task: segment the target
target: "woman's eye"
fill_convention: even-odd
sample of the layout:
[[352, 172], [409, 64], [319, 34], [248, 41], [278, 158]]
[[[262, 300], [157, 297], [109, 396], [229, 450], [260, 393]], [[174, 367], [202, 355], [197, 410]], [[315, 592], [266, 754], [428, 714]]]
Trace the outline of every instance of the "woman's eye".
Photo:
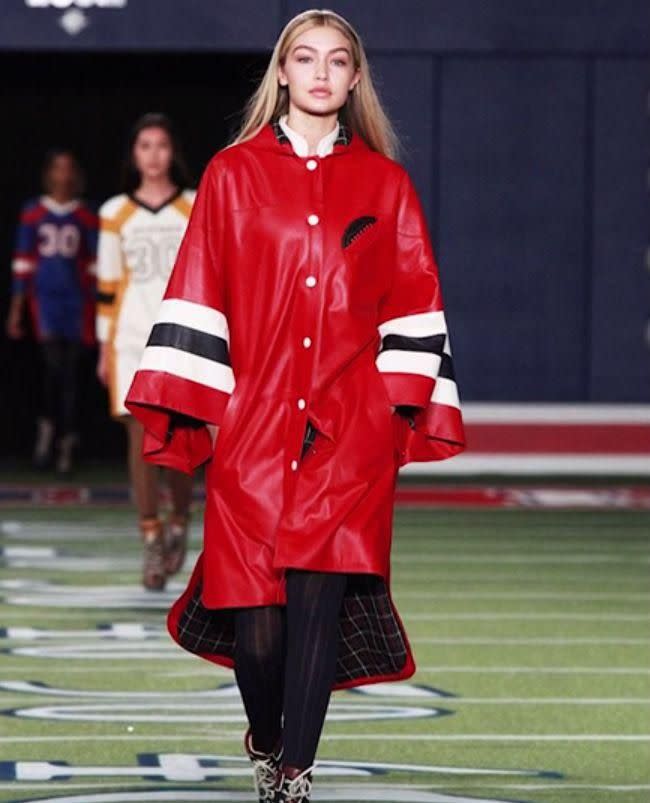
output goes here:
[[297, 60], [301, 63], [305, 63], [311, 60], [309, 56], [299, 56]]
[[332, 62], [337, 66], [341, 66], [343, 67], [347, 66], [347, 62], [345, 60], [341, 59], [337, 59]]

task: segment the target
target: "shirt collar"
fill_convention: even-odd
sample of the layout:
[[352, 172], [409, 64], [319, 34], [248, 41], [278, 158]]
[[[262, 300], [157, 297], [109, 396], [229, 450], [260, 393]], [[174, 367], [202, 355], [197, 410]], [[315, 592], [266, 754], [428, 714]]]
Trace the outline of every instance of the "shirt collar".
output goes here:
[[55, 214], [62, 215], [68, 214], [75, 210], [79, 207], [80, 202], [77, 198], [65, 203], [59, 203], [49, 196], [43, 195], [40, 199], [41, 204], [49, 211]]
[[[287, 124], [287, 115], [285, 114], [272, 124], [274, 132], [279, 142], [290, 142], [294, 151], [298, 156], [305, 157], [309, 155], [309, 147], [306, 139]], [[333, 153], [334, 145], [341, 144], [348, 145], [350, 141], [350, 137], [348, 132], [346, 126], [338, 121], [335, 128], [321, 139], [318, 144], [316, 150], [316, 155], [323, 157]]]

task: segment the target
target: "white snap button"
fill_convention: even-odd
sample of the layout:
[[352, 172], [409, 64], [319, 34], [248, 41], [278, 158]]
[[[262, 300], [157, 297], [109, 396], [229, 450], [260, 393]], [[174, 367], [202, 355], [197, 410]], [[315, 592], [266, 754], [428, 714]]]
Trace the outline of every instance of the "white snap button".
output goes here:
[[312, 171], [316, 169], [318, 165], [317, 161], [313, 159], [309, 159], [306, 163], [306, 166], [308, 170]]
[[314, 226], [318, 224], [319, 222], [319, 216], [315, 214], [310, 214], [307, 219], [309, 225]]
[[304, 410], [306, 406], [306, 402], [303, 398], [299, 399], [297, 403], [298, 407], [300, 410]]
[[291, 463], [291, 469], [292, 471], [296, 471], [298, 467], [298, 463], [297, 460], [293, 460]]
[[306, 336], [303, 340], [303, 347], [306, 349], [310, 348], [312, 342], [311, 338], [307, 337]]
[[315, 276], [310, 275], [306, 278], [305, 282], [306, 286], [312, 288], [316, 285], [317, 281]]

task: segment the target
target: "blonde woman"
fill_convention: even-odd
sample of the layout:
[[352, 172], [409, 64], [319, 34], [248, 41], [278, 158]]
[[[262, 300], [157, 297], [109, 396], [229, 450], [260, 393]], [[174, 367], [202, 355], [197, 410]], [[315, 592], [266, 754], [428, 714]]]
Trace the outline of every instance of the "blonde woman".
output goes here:
[[147, 590], [163, 590], [169, 576], [179, 571], [185, 559], [192, 478], [173, 470], [168, 473], [172, 509], [164, 523], [159, 514], [159, 471], [142, 458], [142, 424], [128, 414], [124, 401], [157, 314], [179, 246], [186, 229], [195, 193], [186, 187], [190, 181], [172, 121], [164, 114], [148, 113], [137, 120], [130, 134], [123, 180], [125, 192], [107, 200], [100, 210], [100, 232], [97, 263], [98, 297], [96, 332], [100, 347], [97, 371], [100, 381], [108, 387], [112, 416], [124, 423], [127, 430], [129, 471], [143, 545], [142, 583]]
[[395, 161], [396, 139], [375, 92], [361, 41], [349, 22], [331, 11], [313, 10], [297, 15], [282, 31], [263, 81], [252, 98], [239, 137], [213, 158], [202, 179], [191, 220], [157, 319], [126, 402], [146, 430], [144, 447], [148, 460], [189, 472], [207, 460], [204, 549], [186, 591], [169, 612], [169, 630], [182, 647], [234, 670], [250, 725], [245, 737], [260, 801], [278, 803], [310, 801], [315, 756], [332, 689], [411, 677], [415, 667], [408, 639], [390, 594], [390, 553], [394, 489], [398, 467], [410, 461], [444, 459], [462, 450], [464, 439], [436, 265], [418, 197], [405, 170]]

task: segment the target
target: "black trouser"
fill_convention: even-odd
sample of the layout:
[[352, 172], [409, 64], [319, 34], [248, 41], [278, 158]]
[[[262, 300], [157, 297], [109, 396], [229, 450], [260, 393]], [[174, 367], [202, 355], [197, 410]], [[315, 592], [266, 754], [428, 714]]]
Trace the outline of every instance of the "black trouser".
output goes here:
[[57, 337], [45, 340], [41, 343], [44, 365], [44, 379], [42, 415], [57, 424], [61, 435], [76, 433], [79, 372], [79, 365], [81, 353], [81, 345], [78, 341]]
[[287, 605], [239, 609], [236, 614], [235, 672], [251, 727], [254, 747], [263, 752], [271, 752], [282, 736], [284, 748], [283, 763], [287, 766], [305, 769], [313, 764], [328, 706], [336, 669], [339, 616], [347, 581], [346, 574], [313, 572], [288, 569], [286, 575]]

